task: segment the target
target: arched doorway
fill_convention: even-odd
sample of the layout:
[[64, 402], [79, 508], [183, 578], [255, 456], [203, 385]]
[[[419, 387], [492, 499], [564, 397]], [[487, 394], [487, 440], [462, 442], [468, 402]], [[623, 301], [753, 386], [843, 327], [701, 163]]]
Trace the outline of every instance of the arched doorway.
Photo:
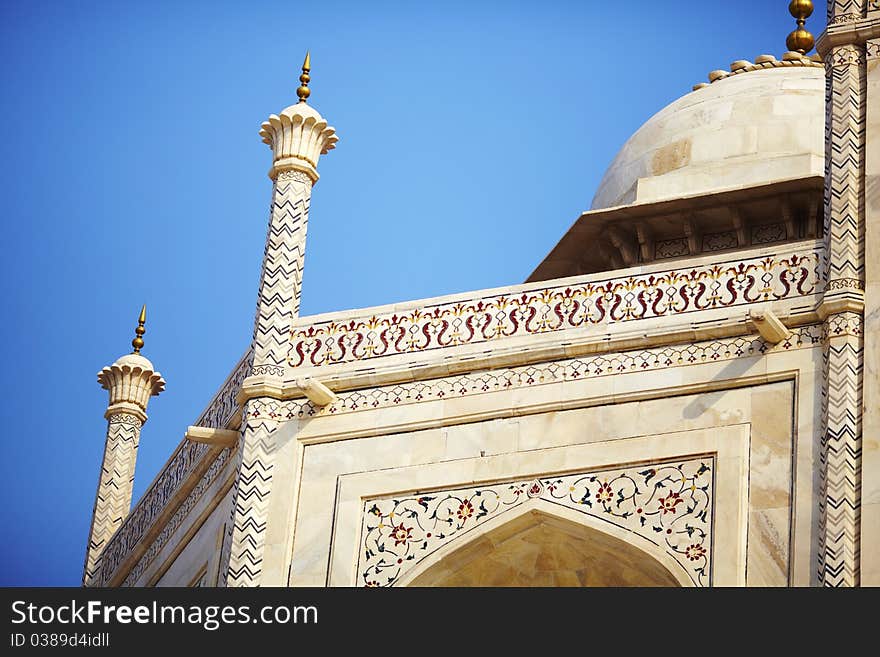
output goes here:
[[613, 526], [603, 527], [582, 514], [573, 514], [537, 500], [509, 518], [500, 518], [484, 531], [464, 543], [456, 540], [421, 563], [398, 583], [411, 586], [515, 586], [524, 587], [547, 586], [671, 586], [692, 585], [687, 573], [673, 560], [641, 538]]

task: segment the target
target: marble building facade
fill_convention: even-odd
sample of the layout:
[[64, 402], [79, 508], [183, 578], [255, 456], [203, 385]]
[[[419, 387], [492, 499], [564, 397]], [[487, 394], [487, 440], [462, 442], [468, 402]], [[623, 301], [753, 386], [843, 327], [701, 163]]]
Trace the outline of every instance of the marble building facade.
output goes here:
[[306, 58], [297, 103], [269, 117], [259, 132], [272, 151], [273, 195], [252, 342], [141, 499], [132, 506], [131, 483], [149, 397], [161, 393], [165, 380], [140, 352], [143, 315], [134, 349], [98, 375], [109, 394], [107, 439], [84, 569], [85, 586], [851, 586], [880, 584], [880, 331], [880, 151], [870, 145], [880, 126], [880, 4], [871, 0], [828, 0], [828, 26], [814, 45], [802, 27], [812, 3], [794, 0], [789, 8], [799, 23], [783, 56], [737, 61], [656, 114], [630, 138], [610, 165], [592, 203], [523, 284], [355, 310], [300, 317], [299, 305], [309, 206], [320, 157], [336, 147], [337, 133], [309, 102], [310, 62]]

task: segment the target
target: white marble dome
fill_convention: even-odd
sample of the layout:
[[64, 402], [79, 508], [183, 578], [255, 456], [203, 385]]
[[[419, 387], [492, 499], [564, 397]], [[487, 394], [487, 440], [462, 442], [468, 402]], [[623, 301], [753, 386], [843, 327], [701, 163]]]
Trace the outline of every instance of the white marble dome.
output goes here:
[[607, 169], [592, 202], [593, 210], [637, 203], [651, 202], [756, 186], [779, 181], [824, 175], [824, 69], [820, 66], [791, 66], [751, 71], [726, 77], [680, 98], [653, 116], [628, 140]]

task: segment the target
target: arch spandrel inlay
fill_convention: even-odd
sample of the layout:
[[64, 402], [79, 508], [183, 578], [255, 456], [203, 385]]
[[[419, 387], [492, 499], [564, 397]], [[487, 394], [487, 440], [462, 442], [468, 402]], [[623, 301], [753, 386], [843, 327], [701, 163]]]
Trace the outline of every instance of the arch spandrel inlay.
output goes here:
[[539, 587], [554, 586], [619, 587], [623, 586], [662, 587], [693, 586], [693, 581], [685, 569], [657, 546], [623, 529], [588, 515], [538, 499], [531, 499], [520, 506], [486, 522], [474, 538], [454, 541], [422, 560], [398, 580], [395, 586], [433, 587], [492, 586]]
[[587, 522], [605, 525], [630, 539], [631, 544], [648, 546], [652, 552], [664, 555], [682, 567], [694, 586], [709, 586], [712, 581], [711, 555], [715, 459], [712, 454], [687, 459], [524, 479], [477, 486], [369, 499], [364, 502], [358, 568], [358, 584], [362, 586], [391, 586], [400, 584], [425, 559], [448, 546], [463, 545], [479, 533], [485, 524], [498, 518], [515, 516], [523, 505], [536, 502], [579, 514]]

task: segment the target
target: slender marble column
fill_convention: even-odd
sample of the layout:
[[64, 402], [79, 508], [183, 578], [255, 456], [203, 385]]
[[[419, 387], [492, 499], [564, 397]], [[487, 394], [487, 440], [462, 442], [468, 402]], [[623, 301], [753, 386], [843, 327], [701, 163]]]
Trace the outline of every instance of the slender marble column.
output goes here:
[[105, 415], [108, 421], [103, 458], [89, 535], [83, 578], [83, 586], [97, 586], [103, 549], [127, 516], [131, 507], [134, 474], [141, 428], [147, 419], [146, 411], [149, 398], [164, 391], [165, 381], [149, 361], [139, 353], [143, 343], [145, 308], [141, 312], [137, 336], [133, 341], [135, 352], [124, 356], [98, 373], [98, 381], [109, 393], [109, 402]]
[[262, 123], [260, 134], [273, 151], [273, 164], [268, 175], [273, 181], [272, 203], [255, 317], [253, 340], [254, 362], [251, 374], [243, 383], [242, 392], [246, 399], [238, 449], [236, 453], [238, 473], [233, 491], [233, 507], [222, 558], [224, 566], [220, 583], [230, 586], [257, 586], [264, 583], [267, 526], [278, 442], [278, 428], [282, 418], [256, 410], [271, 408], [286, 373], [291, 331], [299, 313], [304, 254], [311, 189], [318, 179], [317, 166], [319, 157], [333, 148], [338, 139], [334, 129], [308, 104], [309, 60], [307, 56], [298, 94], [301, 101]]

